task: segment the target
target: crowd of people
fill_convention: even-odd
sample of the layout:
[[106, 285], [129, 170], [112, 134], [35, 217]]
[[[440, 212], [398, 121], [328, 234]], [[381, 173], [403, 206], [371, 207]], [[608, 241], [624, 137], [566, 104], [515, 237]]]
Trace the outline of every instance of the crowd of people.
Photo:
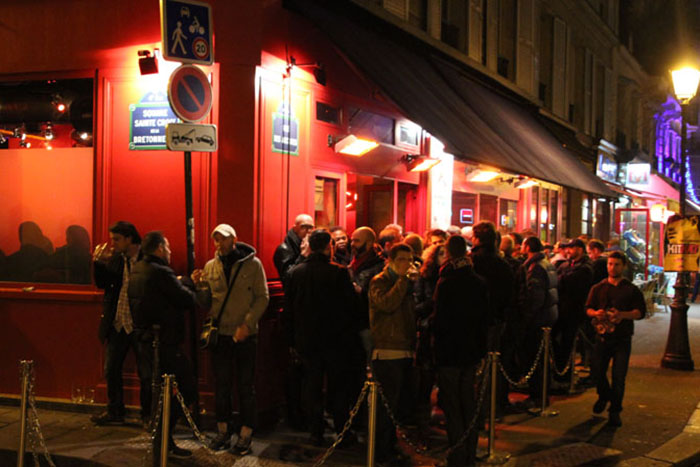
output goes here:
[[[477, 368], [489, 351], [499, 351], [505, 370], [516, 378], [528, 372], [538, 354], [544, 327], [551, 327], [555, 368], [566, 368], [579, 331], [594, 345], [581, 347], [582, 360], [591, 365], [591, 381], [596, 383], [599, 397], [593, 410], [599, 414], [609, 405], [609, 425], [619, 426], [634, 320], [646, 315], [642, 293], [623, 276], [626, 256], [596, 239], [576, 238], [549, 247], [532, 232], [500, 234], [493, 223], [482, 220], [469, 231], [432, 229], [423, 235], [404, 232], [400, 225], [389, 224], [377, 234], [367, 225], [348, 233], [344, 228], [317, 229], [310, 215], [300, 214], [275, 252], [273, 261], [284, 287], [285, 301], [282, 322], [289, 350], [289, 370], [286, 375], [287, 424], [309, 433], [311, 444], [326, 446], [324, 412], [330, 413], [336, 435], [342, 431], [368, 375], [379, 383], [383, 400], [378, 413], [376, 460], [383, 465], [404, 465], [409, 458], [398, 447], [393, 419], [427, 435], [434, 409], [431, 396], [438, 387], [438, 404], [445, 416], [449, 445], [468, 437], [449, 455], [448, 465], [475, 465], [478, 429], [467, 430], [476, 413]], [[142, 416], [146, 424], [152, 413], [151, 385], [153, 325], [160, 327], [160, 372], [172, 372], [187, 403], [196, 397], [196, 387], [187, 357], [181, 351], [184, 335], [184, 309], [197, 305], [207, 308], [218, 327], [218, 340], [209, 344], [214, 380], [217, 433], [209, 446], [213, 449], [231, 449], [240, 456], [251, 452], [256, 410], [254, 383], [258, 322], [269, 302], [266, 275], [253, 247], [238, 240], [234, 227], [222, 223], [211, 232], [217, 255], [189, 277], [176, 277], [170, 266], [170, 245], [161, 232], [149, 232], [142, 241], [134, 225], [121, 220], [110, 227], [111, 246], [99, 245], [93, 254], [95, 283], [106, 292], [100, 336], [106, 344], [105, 365], [109, 401], [106, 413], [93, 417], [96, 424], [121, 423], [124, 417], [121, 371], [126, 353], [132, 348], [136, 355], [141, 386]], [[498, 415], [543, 405], [541, 364], [529, 382], [529, 399], [517, 406], [511, 403], [507, 381], [501, 379], [496, 403]], [[360, 415], [342, 440], [345, 445], [355, 444], [365, 422]], [[240, 417], [234, 422], [231, 404], [235, 379]], [[170, 455], [190, 454], [175, 445], [170, 435]], [[605, 377], [611, 359], [613, 363], [612, 384]], [[570, 379], [563, 371], [554, 373], [563, 381]], [[179, 415], [174, 404], [173, 421]]]

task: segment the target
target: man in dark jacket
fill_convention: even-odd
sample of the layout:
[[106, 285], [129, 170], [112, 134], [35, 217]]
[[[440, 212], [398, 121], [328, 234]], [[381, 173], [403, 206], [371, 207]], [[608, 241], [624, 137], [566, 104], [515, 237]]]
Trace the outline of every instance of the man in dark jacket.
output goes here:
[[[159, 354], [160, 374], [174, 374], [179, 390], [188, 406], [195, 399], [197, 390], [190, 362], [181, 349], [185, 333], [185, 310], [194, 307], [196, 303], [208, 307], [211, 295], [208, 287], [198, 288], [197, 293], [175, 276], [174, 272], [169, 266], [171, 253], [168, 241], [160, 231], [146, 233], [142, 247], [144, 259], [136, 263], [132, 269], [128, 290], [129, 301], [133, 314], [134, 327], [147, 336], [154, 325], [160, 326], [160, 350]], [[178, 417], [182, 413], [178, 401], [173, 401], [171, 414], [169, 438], [169, 455], [180, 456], [190, 456], [191, 452], [176, 446], [171, 436]], [[151, 345], [150, 339], [144, 338], [140, 343], [146, 351]], [[196, 276], [198, 283], [201, 276]]]
[[278, 272], [280, 280], [285, 283], [289, 269], [300, 261], [300, 257], [305, 257], [309, 255], [308, 247], [302, 249], [302, 244], [307, 235], [314, 227], [314, 222], [310, 215], [304, 214], [300, 214], [296, 217], [294, 226], [289, 230], [283, 242], [277, 248], [272, 259]]
[[331, 236], [327, 231], [319, 229], [312, 232], [308, 239], [311, 253], [306, 261], [291, 269], [285, 293], [291, 322], [286, 327], [292, 334], [290, 341], [301, 358], [303, 369], [303, 405], [311, 436], [311, 442], [316, 445], [323, 445], [324, 422], [323, 417], [323, 378], [327, 376], [327, 395], [336, 433], [340, 433], [347, 419], [350, 408], [350, 400], [348, 375], [354, 348], [358, 347], [358, 316], [356, 310], [356, 294], [346, 268], [331, 262], [330, 257], [332, 253]]
[[[586, 252], [586, 244], [579, 238], [567, 242], [563, 242], [560, 246], [566, 250], [568, 260], [558, 268], [560, 301], [559, 308], [559, 317], [552, 331], [556, 366], [560, 370], [564, 368], [570, 358], [577, 331], [586, 319], [585, 303], [593, 280], [593, 266]], [[564, 375], [564, 380], [568, 380], [568, 376]]]
[[[466, 256], [466, 240], [460, 236], [451, 236], [447, 242], [448, 261], [441, 270], [435, 296], [436, 304], [434, 319], [434, 347], [438, 378], [440, 404], [445, 413], [448, 439], [450, 446], [455, 446], [467, 429], [475, 415], [476, 408], [475, 389], [475, 377], [477, 365], [487, 352], [487, 332], [491, 309], [489, 305], [487, 282], [475, 273], [470, 260]], [[448, 458], [448, 466], [468, 466], [476, 464], [476, 452], [478, 437], [478, 428], [474, 425], [465, 443], [459, 448], [454, 450]]]
[[[522, 252], [528, 256], [521, 269], [521, 276], [518, 302], [520, 311], [520, 328], [522, 333], [523, 361], [521, 370], [526, 373], [535, 361], [542, 337], [542, 327], [550, 327], [556, 322], [558, 313], [558, 304], [557, 275], [556, 271], [543, 254], [543, 246], [538, 237], [528, 237], [522, 242]], [[542, 364], [540, 363], [529, 381], [530, 397], [528, 404], [533, 407], [542, 405]]]
[[348, 236], [344, 228], [340, 226], [335, 226], [330, 229], [330, 233], [332, 237], [334, 248], [333, 262], [334, 262], [343, 266], [347, 266], [350, 262], [352, 258], [352, 254]]
[[94, 276], [97, 287], [104, 290], [103, 309], [98, 334], [101, 343], [106, 344], [104, 370], [107, 386], [107, 411], [93, 416], [91, 420], [97, 425], [123, 423], [125, 412], [123, 397], [123, 384], [122, 375], [123, 365], [130, 348], [135, 353], [140, 384], [141, 415], [145, 424], [149, 419], [151, 408], [151, 379], [149, 357], [143, 357], [140, 353], [141, 348], [138, 344], [141, 338], [141, 332], [134, 328], [132, 313], [127, 294], [130, 272], [139, 257], [141, 238], [134, 225], [125, 221], [117, 221], [109, 229], [111, 247], [105, 243], [97, 246], [93, 255], [94, 267]]

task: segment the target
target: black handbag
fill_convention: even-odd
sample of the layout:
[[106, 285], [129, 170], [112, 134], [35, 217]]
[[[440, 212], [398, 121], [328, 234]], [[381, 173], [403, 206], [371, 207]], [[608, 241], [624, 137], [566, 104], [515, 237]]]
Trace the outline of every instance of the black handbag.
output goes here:
[[231, 283], [228, 288], [226, 295], [218, 313], [217, 313], [216, 317], [210, 317], [206, 319], [202, 325], [202, 329], [199, 338], [199, 347], [203, 350], [217, 345], [218, 339], [218, 329], [220, 316], [224, 309], [237, 278], [239, 272], [242, 267], [242, 262], [238, 267]]

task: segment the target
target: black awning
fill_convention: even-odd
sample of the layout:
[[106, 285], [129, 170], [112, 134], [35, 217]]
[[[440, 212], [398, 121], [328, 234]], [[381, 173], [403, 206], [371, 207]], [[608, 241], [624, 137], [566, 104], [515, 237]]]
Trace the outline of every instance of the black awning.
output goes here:
[[602, 182], [571, 154], [564, 150], [552, 135], [525, 109], [470, 79], [447, 63], [428, 60], [378, 32], [376, 25], [356, 23], [325, 8], [330, 3], [308, 0], [290, 0], [286, 3], [309, 19], [332, 40], [344, 55], [388, 96], [409, 118], [445, 143], [448, 151], [460, 158], [497, 167], [509, 172], [531, 176], [557, 184], [608, 197], [615, 196]]

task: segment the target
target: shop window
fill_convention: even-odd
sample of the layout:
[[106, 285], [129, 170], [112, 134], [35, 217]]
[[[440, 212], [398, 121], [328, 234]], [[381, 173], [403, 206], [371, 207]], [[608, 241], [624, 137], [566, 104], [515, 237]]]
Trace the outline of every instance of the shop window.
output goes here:
[[39, 81], [8, 82], [0, 83], [0, 157], [3, 163], [0, 172], [0, 197], [2, 204], [0, 211], [0, 280], [22, 282], [41, 282], [87, 284], [91, 282], [91, 243], [90, 232], [93, 221], [93, 168], [94, 152], [92, 148], [94, 83], [92, 79], [70, 79], [60, 80], [47, 79]]
[[502, 199], [500, 201], [499, 224], [500, 230], [506, 232], [511, 232], [516, 230], [517, 222], [517, 201]]
[[451, 224], [461, 227], [472, 226], [475, 224], [477, 204], [477, 195], [475, 194], [458, 192], [453, 192], [452, 201], [452, 220]]
[[538, 232], [538, 218], [539, 196], [539, 187], [533, 187], [529, 190], [531, 191], [530, 196], [529, 228], [534, 232]]
[[562, 222], [561, 224], [563, 228], [559, 233], [559, 237], [557, 239], [567, 236], [571, 226], [568, 225], [569, 220], [568, 213], [568, 205], [569, 191], [567, 188], [563, 188], [561, 197], [562, 199], [561, 215], [562, 213]]
[[332, 124], [336, 125], [340, 125], [341, 121], [340, 113], [340, 109], [325, 103], [317, 101], [316, 104], [316, 119], [323, 122]]
[[549, 203], [549, 213], [547, 222], [547, 226], [549, 231], [549, 241], [553, 244], [558, 240], [559, 236], [558, 222], [559, 206], [559, 192], [555, 190], [550, 190]]
[[315, 183], [314, 196], [315, 226], [318, 228], [329, 228], [338, 225], [338, 192], [339, 180], [330, 178], [320, 177], [315, 177]]
[[496, 196], [481, 194], [479, 196], [479, 221], [483, 220], [487, 220], [495, 223], [497, 222], [498, 208], [498, 199]]
[[539, 238], [543, 243], [548, 242], [549, 238], [548, 237], [549, 232], [548, 225], [550, 220], [549, 199], [550, 194], [551, 190], [544, 188], [540, 188], [540, 201], [538, 210], [539, 218]]
[[581, 233], [584, 234], [589, 235], [592, 233], [591, 226], [591, 214], [592, 210], [591, 201], [589, 195], [583, 193], [582, 197], [581, 220]]
[[348, 131], [356, 136], [364, 136], [380, 143], [394, 144], [394, 119], [357, 108], [349, 108]]

